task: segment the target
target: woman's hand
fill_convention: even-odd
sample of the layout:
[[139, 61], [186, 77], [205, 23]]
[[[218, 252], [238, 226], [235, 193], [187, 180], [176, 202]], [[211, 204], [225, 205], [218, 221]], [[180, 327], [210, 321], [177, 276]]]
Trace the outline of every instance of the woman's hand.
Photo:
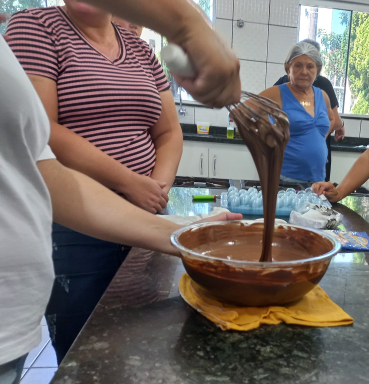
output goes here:
[[135, 205], [147, 211], [155, 214], [165, 208], [169, 199], [168, 195], [163, 190], [167, 183], [157, 181], [147, 176], [140, 175], [132, 172], [132, 178], [130, 183], [128, 187], [121, 191], [124, 195], [126, 199]]
[[312, 184], [312, 188], [316, 194], [320, 195], [322, 194], [325, 195], [328, 200], [333, 203], [338, 201], [342, 199], [343, 197], [338, 189], [329, 181], [330, 182], [320, 182]]
[[217, 215], [208, 217], [208, 218], [197, 221], [196, 223], [206, 222], [219, 221], [238, 220], [242, 220], [243, 216], [242, 214], [238, 213], [227, 212], [223, 212]]
[[345, 135], [345, 130], [343, 125], [342, 127], [336, 130], [335, 132], [335, 136], [334, 138], [336, 142], [337, 140], [337, 142], [344, 139]]

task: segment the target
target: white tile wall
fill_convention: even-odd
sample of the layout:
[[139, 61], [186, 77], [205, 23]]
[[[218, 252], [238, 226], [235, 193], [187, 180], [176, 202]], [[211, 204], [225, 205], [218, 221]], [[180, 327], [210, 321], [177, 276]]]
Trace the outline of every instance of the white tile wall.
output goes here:
[[270, 7], [270, 19], [269, 23], [275, 25], [297, 27], [298, 25], [298, 17], [295, 16], [299, 14], [299, 3], [295, 0], [271, 0]]
[[240, 28], [237, 25], [237, 21], [233, 21], [233, 48], [239, 58], [249, 60], [263, 61], [265, 62], [267, 58], [268, 25], [264, 24], [248, 23], [247, 21], [244, 25], [244, 27]]
[[195, 109], [195, 122], [200, 121], [209, 122], [211, 126], [226, 127], [228, 124], [228, 111], [226, 108], [218, 109], [196, 108]]
[[226, 43], [229, 48], [231, 48], [232, 44], [232, 26], [233, 22], [232, 20], [228, 20], [220, 19], [217, 18], [214, 23], [216, 32], [221, 36]]
[[219, 18], [232, 19], [233, 17], [233, 5], [234, 1], [232, 0], [215, 0], [215, 17]]
[[240, 70], [241, 84], [242, 89], [254, 93], [259, 93], [265, 89], [266, 66], [266, 62], [256, 62], [252, 61], [240, 60], [241, 68]]
[[[234, 20], [240, 19], [245, 21], [268, 24], [269, 16], [269, 0], [234, 0]], [[217, 0], [222, 1], [224, 0]]]
[[[215, 0], [215, 29], [227, 43], [233, 48], [240, 59], [241, 67], [240, 73], [241, 77], [242, 89], [252, 92], [257, 93], [274, 84], [280, 76], [284, 75], [283, 63], [291, 46], [297, 41], [297, 29], [299, 13], [299, 0]], [[220, 126], [227, 124], [227, 111], [199, 108], [186, 107], [188, 114], [184, 117], [179, 117], [181, 122], [190, 123], [203, 120], [208, 121], [213, 125]], [[244, 28], [239, 28], [235, 25], [240, 18], [245, 22]]]
[[266, 88], [272, 87], [278, 79], [284, 75], [285, 75], [284, 65], [282, 64], [267, 63], [267, 67], [266, 84]]
[[284, 63], [291, 46], [297, 42], [298, 31], [297, 28], [285, 27], [269, 25], [269, 29], [268, 52], [268, 62], [280, 63]]
[[[362, 120], [361, 122], [361, 126], [360, 137], [363, 138], [369, 138], [369, 120]], [[346, 120], [345, 123], [346, 125]]]
[[[195, 109], [194, 107], [190, 107], [186, 105], [187, 106], [183, 106], [184, 109], [186, 109], [186, 114], [185, 116], [181, 115], [178, 114], [179, 121], [180, 123], [189, 124], [195, 124]], [[177, 110], [178, 112], [179, 107], [180, 106], [176, 105]]]
[[346, 119], [341, 119], [344, 120], [345, 130], [345, 136], [354, 137], [360, 137], [361, 121], [362, 120]]

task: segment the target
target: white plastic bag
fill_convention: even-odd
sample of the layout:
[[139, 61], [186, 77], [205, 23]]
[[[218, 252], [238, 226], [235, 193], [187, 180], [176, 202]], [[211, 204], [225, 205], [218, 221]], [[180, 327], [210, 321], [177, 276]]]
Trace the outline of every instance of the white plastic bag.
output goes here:
[[292, 224], [310, 228], [321, 229], [332, 229], [336, 228], [341, 221], [341, 214], [331, 208], [325, 206], [308, 203], [300, 206], [298, 210], [291, 212], [289, 222]]

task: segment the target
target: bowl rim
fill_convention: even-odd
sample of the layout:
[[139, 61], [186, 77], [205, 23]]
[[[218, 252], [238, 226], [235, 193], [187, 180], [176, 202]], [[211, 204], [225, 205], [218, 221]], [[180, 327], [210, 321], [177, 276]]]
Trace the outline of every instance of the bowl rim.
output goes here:
[[327, 258], [333, 257], [336, 254], [341, 250], [341, 244], [333, 235], [318, 229], [313, 229], [287, 223], [285, 224], [275, 224], [275, 228], [282, 226], [283, 227], [287, 227], [285, 226], [296, 228], [315, 233], [331, 241], [333, 246], [332, 250], [322, 255], [304, 259], [288, 261], [281, 261], [265, 262], [241, 260], [230, 260], [201, 254], [190, 250], [183, 246], [179, 241], [179, 236], [183, 233], [190, 230], [195, 230], [201, 227], [208, 226], [212, 226], [230, 224], [239, 224], [250, 225], [264, 223], [259, 221], [241, 220], [230, 220], [226, 221], [217, 221], [197, 223], [182, 227], [173, 232], [171, 236], [171, 242], [181, 253], [181, 257], [183, 257], [182, 252], [191, 254], [191, 256], [202, 258], [203, 260], [216, 261], [220, 261], [229, 264], [234, 264], [238, 265], [246, 264], [249, 266], [255, 266], [259, 267], [263, 266], [274, 267], [302, 264], [309, 262], [317, 262]]

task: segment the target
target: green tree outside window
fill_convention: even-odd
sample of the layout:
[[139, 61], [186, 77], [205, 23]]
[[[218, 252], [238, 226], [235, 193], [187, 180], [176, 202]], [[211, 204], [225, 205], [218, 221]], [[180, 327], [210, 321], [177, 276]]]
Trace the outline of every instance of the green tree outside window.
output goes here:
[[[0, 13], [6, 13], [10, 15], [14, 14], [16, 12], [29, 8], [34, 8], [45, 7], [45, 0], [1, 0], [0, 3]], [[0, 26], [0, 34], [4, 34], [6, 30], [6, 25], [4, 24]]]

